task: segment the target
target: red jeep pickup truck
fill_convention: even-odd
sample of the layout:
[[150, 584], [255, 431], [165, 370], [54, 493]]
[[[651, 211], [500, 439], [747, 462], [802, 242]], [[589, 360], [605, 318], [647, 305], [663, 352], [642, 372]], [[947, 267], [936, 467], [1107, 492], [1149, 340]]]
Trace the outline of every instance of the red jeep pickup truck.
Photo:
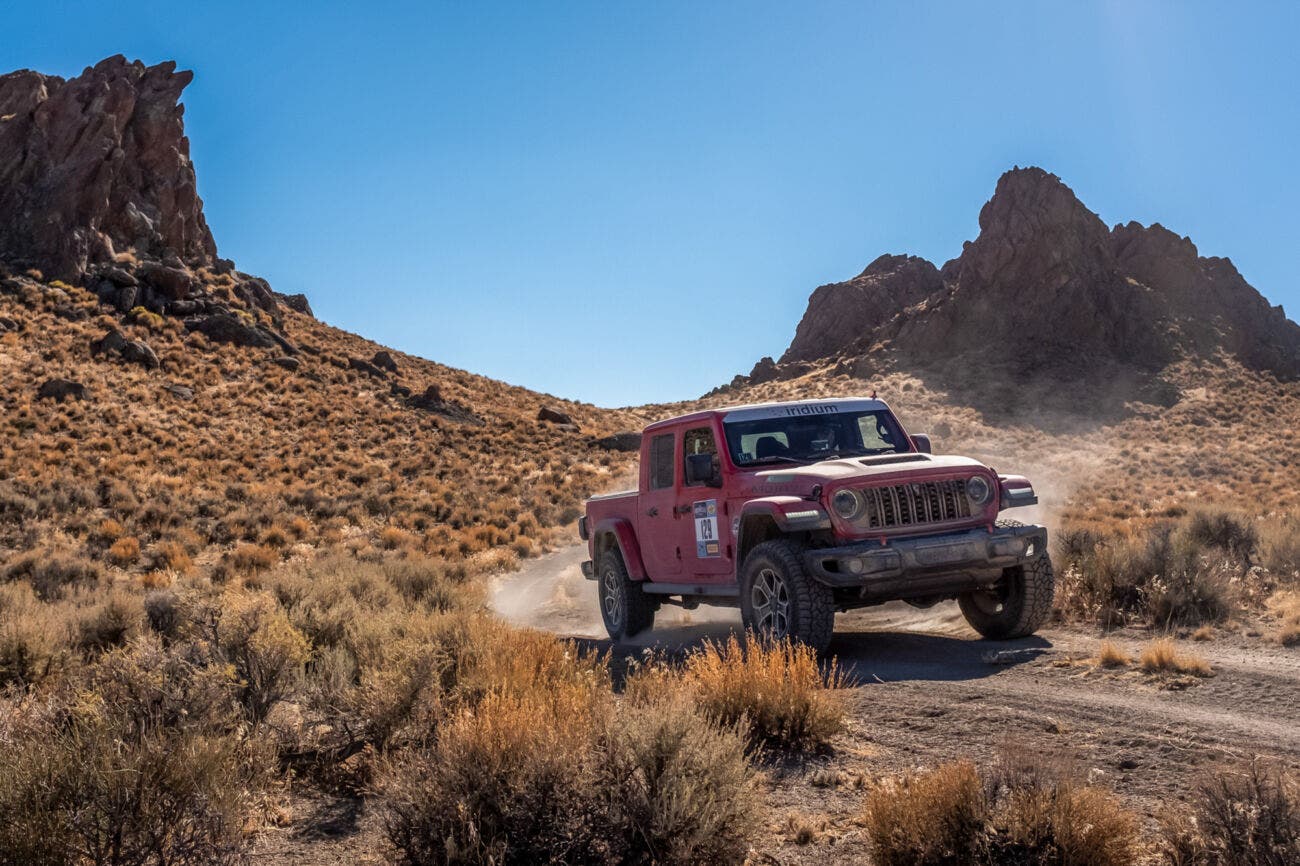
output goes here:
[[921, 608], [956, 597], [967, 621], [985, 637], [1002, 639], [1031, 635], [1050, 615], [1055, 582], [1044, 527], [999, 520], [1001, 511], [1038, 502], [1032, 486], [1023, 476], [1002, 475], [970, 458], [932, 455], [928, 436], [907, 433], [884, 401], [862, 397], [763, 404], [698, 412], [649, 425], [642, 436], [639, 490], [592, 497], [578, 526], [592, 559], [582, 564], [585, 577], [597, 581], [601, 611], [609, 635], [617, 641], [649, 629], [661, 604], [740, 606], [745, 627], [774, 639], [791, 638], [823, 651], [831, 640], [835, 612], [902, 599]]

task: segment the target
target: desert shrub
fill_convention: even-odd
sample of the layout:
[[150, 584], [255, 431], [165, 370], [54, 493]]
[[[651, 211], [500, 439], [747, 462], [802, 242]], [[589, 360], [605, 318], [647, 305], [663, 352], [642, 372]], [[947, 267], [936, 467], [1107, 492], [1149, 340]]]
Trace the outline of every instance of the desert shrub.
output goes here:
[[146, 642], [111, 653], [85, 674], [76, 703], [27, 703], [0, 722], [0, 738], [7, 742], [0, 757], [0, 864], [65, 864], [72, 863], [137, 864], [207, 864], [233, 861], [247, 844], [241, 831], [249, 792], [260, 779], [233, 722], [231, 694], [221, 672], [195, 666]]
[[53, 604], [40, 601], [27, 583], [0, 585], [0, 687], [9, 683], [28, 684], [38, 682], [61, 668], [72, 642], [70, 636], [70, 622], [63, 610]]
[[187, 573], [193, 568], [193, 561], [185, 545], [179, 541], [168, 541], [157, 544], [152, 553], [152, 568], [160, 570], [177, 572], [182, 574]]
[[125, 644], [128, 639], [140, 633], [145, 621], [144, 602], [138, 594], [114, 591], [88, 609], [82, 616], [79, 626], [79, 644], [85, 650], [102, 650]]
[[611, 813], [606, 819], [610, 837], [620, 839], [626, 862], [652, 864], [741, 863], [764, 816], [756, 773], [746, 759], [747, 737], [741, 726], [720, 726], [702, 713], [685, 689], [644, 702], [624, 704], [603, 736], [604, 749], [595, 768], [597, 790], [605, 790]]
[[1293, 512], [1262, 521], [1259, 532], [1259, 559], [1262, 566], [1272, 573], [1283, 576], [1293, 577], [1300, 573], [1300, 514]]
[[67, 588], [81, 586], [92, 586], [101, 579], [101, 568], [93, 562], [74, 555], [57, 551], [38, 551], [21, 556], [11, 563], [4, 574], [9, 581], [26, 579], [38, 597], [45, 601], [61, 597]]
[[569, 863], [738, 864], [744, 860], [751, 835], [762, 818], [755, 773], [745, 758], [745, 738], [739, 729], [720, 727], [692, 707], [686, 695], [615, 709], [607, 692], [572, 684], [558, 690], [539, 690], [526, 696], [490, 693], [475, 708], [462, 710], [441, 729], [435, 743], [394, 761], [382, 789], [387, 835], [406, 862], [506, 864]]
[[490, 695], [473, 711], [464, 711], [444, 725], [431, 749], [405, 756], [384, 788], [385, 827], [390, 840], [406, 861], [413, 864], [455, 863], [508, 864], [562, 863], [602, 863], [608, 859], [605, 844], [593, 831], [600, 806], [590, 778], [589, 747], [593, 740], [593, 708], [589, 696], [573, 689], [547, 695], [539, 693], [525, 700], [505, 695]]
[[[1058, 595], [1060, 607], [1068, 613], [1098, 618], [1107, 624], [1133, 614], [1162, 625], [1220, 622], [1230, 614], [1237, 596], [1234, 579], [1242, 573], [1242, 563], [1231, 554], [1205, 540], [1219, 530], [1209, 523], [1195, 532], [1186, 527], [1159, 525], [1130, 536], [1118, 534], [1100, 535], [1090, 531], [1066, 531], [1056, 543], [1062, 577]], [[1220, 533], [1231, 539], [1235, 530], [1227, 529]]]
[[269, 569], [279, 562], [280, 557], [276, 550], [268, 546], [248, 544], [240, 544], [227, 556], [231, 565], [238, 573], [253, 574], [265, 571]]
[[812, 649], [790, 642], [770, 643], [751, 636], [743, 645], [732, 635], [726, 642], [712, 643], [689, 655], [685, 663], [685, 676], [701, 709], [726, 726], [744, 722], [753, 741], [786, 748], [816, 748], [825, 746], [844, 726], [845, 710], [838, 689], [844, 686], [844, 678], [833, 662], [822, 667]]
[[464, 574], [451, 571], [443, 561], [417, 556], [403, 559], [385, 563], [383, 573], [387, 579], [407, 601], [422, 604], [438, 610], [451, 610], [472, 604], [476, 599], [475, 588], [466, 585]]
[[1214, 547], [1248, 562], [1255, 553], [1259, 538], [1256, 528], [1248, 517], [1241, 513], [1220, 509], [1201, 509], [1194, 512], [1186, 524], [1186, 532], [1193, 542], [1206, 547]]
[[217, 625], [217, 640], [221, 651], [234, 667], [240, 681], [240, 698], [249, 716], [255, 723], [264, 720], [271, 707], [286, 695], [296, 676], [310, 656], [310, 647], [303, 634], [292, 625], [282, 608], [271, 598], [262, 594], [233, 592], [226, 595]]
[[1282, 771], [1255, 763], [1243, 772], [1223, 775], [1203, 782], [1192, 802], [1191, 812], [1169, 812], [1162, 821], [1163, 853], [1166, 861], [1175, 866], [1284, 866], [1300, 862], [1300, 783]]
[[140, 554], [140, 545], [138, 539], [132, 536], [125, 536], [116, 540], [110, 547], [107, 553], [107, 558], [112, 564], [122, 568], [126, 568], [138, 561]]
[[917, 866], [967, 864], [1058, 863], [1097, 866], [1133, 863], [1138, 855], [1138, 820], [1107, 791], [1078, 783], [1068, 772], [1042, 764], [1008, 760], [982, 774], [969, 762], [957, 762], [879, 784], [868, 794], [864, 819], [874, 861], [882, 866]]

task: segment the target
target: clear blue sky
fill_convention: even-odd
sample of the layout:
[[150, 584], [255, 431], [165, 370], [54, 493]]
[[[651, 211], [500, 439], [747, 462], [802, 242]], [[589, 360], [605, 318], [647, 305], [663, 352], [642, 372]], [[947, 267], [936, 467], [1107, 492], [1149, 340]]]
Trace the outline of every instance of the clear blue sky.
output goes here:
[[813, 287], [852, 276], [881, 252], [912, 252], [941, 264], [977, 233], [977, 212], [1005, 168], [1035, 163], [1056, 172], [1106, 221], [1158, 221], [1196, 241], [1203, 255], [1228, 255], [1259, 290], [1296, 314], [1300, 191], [1300, 3], [953, 3], [187, 3], [97, 2], [3, 3], [0, 66], [70, 75], [111, 53], [154, 62], [172, 58], [197, 74], [184, 99], [201, 192], [221, 252], [286, 292], [305, 291], [321, 319], [409, 352], [565, 397], [615, 405], [693, 397], [785, 348]]

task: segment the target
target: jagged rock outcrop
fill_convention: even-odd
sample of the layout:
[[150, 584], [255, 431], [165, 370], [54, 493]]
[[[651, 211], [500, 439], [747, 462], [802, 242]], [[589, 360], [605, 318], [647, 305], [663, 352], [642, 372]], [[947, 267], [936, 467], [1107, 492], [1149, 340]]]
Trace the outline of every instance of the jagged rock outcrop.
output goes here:
[[1245, 281], [1228, 259], [1200, 257], [1193, 243], [1156, 224], [1148, 228], [1133, 222], [1109, 229], [1059, 178], [1038, 168], [1017, 168], [1004, 174], [979, 216], [980, 235], [940, 269], [914, 256], [881, 256], [853, 280], [817, 288], [780, 364], [761, 360], [747, 381], [751, 383], [799, 375], [811, 360], [836, 359], [854, 369], [873, 368], [864, 358], [887, 359], [913, 369], [993, 367], [1032, 376], [1071, 380], [1116, 369], [1146, 375], [1181, 357], [1230, 353], [1247, 365], [1290, 379], [1300, 375], [1300, 329]]
[[184, 268], [215, 264], [217, 248], [204, 218], [178, 99], [193, 76], [169, 61], [152, 67], [117, 56], [105, 59], [71, 80], [24, 70], [0, 76], [0, 257], [42, 269], [47, 277], [78, 281], [94, 263], [110, 264], [115, 254], [133, 250], [137, 256], [160, 262], [171, 257]]
[[826, 346], [846, 349], [887, 322], [901, 310], [944, 290], [938, 269], [927, 260], [914, 256], [884, 254], [876, 259], [858, 276], [846, 282], [824, 285], [815, 290], [790, 346], [781, 358], [782, 364], [800, 360], [809, 361], [826, 356]]

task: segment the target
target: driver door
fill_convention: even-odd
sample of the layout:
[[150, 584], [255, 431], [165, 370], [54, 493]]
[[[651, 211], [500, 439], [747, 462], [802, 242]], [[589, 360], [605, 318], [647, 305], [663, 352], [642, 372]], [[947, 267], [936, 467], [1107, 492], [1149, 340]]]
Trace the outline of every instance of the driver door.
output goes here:
[[678, 546], [685, 562], [684, 571], [692, 576], [712, 581], [732, 578], [730, 521], [726, 516], [726, 502], [721, 488], [701, 481], [688, 485], [685, 469], [686, 457], [693, 455], [709, 454], [713, 456], [716, 477], [720, 477], [721, 459], [714, 429], [710, 425], [687, 429], [683, 432], [678, 453], [678, 474], [682, 480], [676, 500]]

